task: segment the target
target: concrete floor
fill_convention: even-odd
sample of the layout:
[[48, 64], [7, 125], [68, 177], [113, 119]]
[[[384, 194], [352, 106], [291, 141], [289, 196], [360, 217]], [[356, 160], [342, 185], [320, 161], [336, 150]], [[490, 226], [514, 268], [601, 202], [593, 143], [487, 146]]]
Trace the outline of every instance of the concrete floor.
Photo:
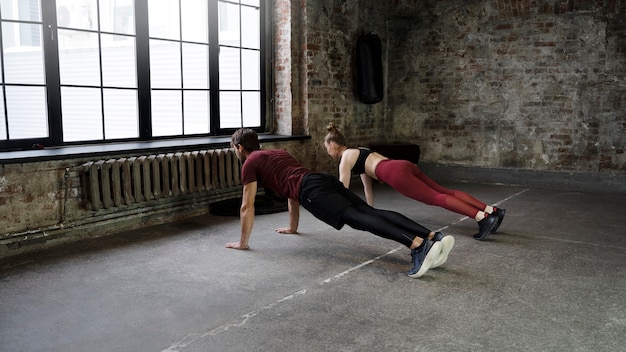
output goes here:
[[29, 255], [0, 260], [0, 351], [185, 351], [429, 351], [626, 351], [626, 215], [623, 195], [593, 194], [462, 183], [446, 185], [464, 190], [491, 204], [499, 204], [508, 211], [500, 231], [481, 243], [470, 236], [478, 229], [474, 221], [440, 208], [427, 206], [406, 198], [383, 185], [376, 188], [377, 207], [397, 210], [426, 226], [455, 236], [456, 244], [447, 263], [416, 280], [404, 275], [409, 268], [409, 250], [392, 241], [346, 227], [338, 232], [301, 210], [300, 235], [279, 235], [272, 230], [287, 224], [287, 213], [257, 216], [249, 252], [223, 248], [226, 242], [239, 239], [239, 218], [208, 216], [99, 239]]

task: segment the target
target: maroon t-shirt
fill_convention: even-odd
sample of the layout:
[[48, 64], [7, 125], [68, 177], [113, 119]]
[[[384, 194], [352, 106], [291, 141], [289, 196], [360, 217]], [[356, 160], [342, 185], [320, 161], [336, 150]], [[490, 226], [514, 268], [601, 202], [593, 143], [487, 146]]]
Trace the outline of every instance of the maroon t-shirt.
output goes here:
[[311, 171], [303, 166], [285, 150], [257, 150], [252, 152], [245, 160], [243, 164], [241, 173], [243, 185], [256, 181], [258, 185], [270, 189], [285, 198], [291, 198], [299, 201], [299, 194], [302, 178]]

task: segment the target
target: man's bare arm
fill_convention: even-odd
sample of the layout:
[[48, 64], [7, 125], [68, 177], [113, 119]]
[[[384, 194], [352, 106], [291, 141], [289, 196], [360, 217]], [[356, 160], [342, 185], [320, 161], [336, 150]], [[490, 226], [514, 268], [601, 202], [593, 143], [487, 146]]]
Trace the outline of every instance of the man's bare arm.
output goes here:
[[292, 234], [297, 234], [297, 231], [299, 223], [299, 202], [294, 199], [288, 198], [289, 221], [289, 228], [279, 228], [275, 231], [279, 233]]
[[257, 190], [257, 181], [244, 185], [242, 203], [240, 210], [241, 234], [240, 242], [230, 242], [225, 245], [228, 248], [240, 249], [244, 250], [249, 248], [248, 242], [250, 237], [254, 222], [255, 210], [254, 206]]

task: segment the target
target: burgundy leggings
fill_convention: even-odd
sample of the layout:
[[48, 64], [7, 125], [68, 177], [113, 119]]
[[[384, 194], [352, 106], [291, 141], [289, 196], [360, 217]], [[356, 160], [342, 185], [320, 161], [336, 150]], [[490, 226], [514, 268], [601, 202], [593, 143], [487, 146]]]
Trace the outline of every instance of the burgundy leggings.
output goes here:
[[397, 191], [408, 197], [430, 205], [439, 206], [449, 210], [469, 217], [474, 218], [478, 212], [485, 210], [486, 204], [466, 193], [461, 191], [447, 189], [438, 184], [427, 176], [414, 164], [405, 160], [386, 159], [380, 162], [376, 168], [376, 175], [379, 180], [388, 184]]

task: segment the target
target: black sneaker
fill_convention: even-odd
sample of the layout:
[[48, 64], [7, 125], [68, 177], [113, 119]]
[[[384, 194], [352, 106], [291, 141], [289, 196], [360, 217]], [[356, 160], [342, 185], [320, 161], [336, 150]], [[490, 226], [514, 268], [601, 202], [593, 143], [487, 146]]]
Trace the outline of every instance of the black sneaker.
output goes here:
[[453, 237], [449, 235], [444, 235], [440, 232], [436, 232], [434, 238], [433, 236], [433, 241], [437, 241], [441, 243], [441, 252], [439, 258], [432, 264], [431, 269], [443, 265], [447, 260], [449, 254], [454, 245], [455, 241]]
[[506, 211], [505, 209], [498, 208], [494, 208], [492, 215], [494, 215], [497, 217], [497, 221], [492, 230], [491, 233], [495, 233], [501, 224], [504, 218]]
[[487, 214], [485, 218], [478, 222], [479, 228], [479, 233], [475, 234], [473, 237], [478, 240], [482, 240], [486, 238], [492, 231], [493, 228], [497, 222], [498, 219], [496, 215], [491, 214]]
[[408, 271], [407, 275], [412, 278], [417, 278], [423, 275], [431, 266], [433, 262], [437, 261], [440, 255], [441, 251], [441, 242], [438, 241], [436, 242], [424, 239], [424, 243], [420, 247], [411, 250], [413, 268]]

